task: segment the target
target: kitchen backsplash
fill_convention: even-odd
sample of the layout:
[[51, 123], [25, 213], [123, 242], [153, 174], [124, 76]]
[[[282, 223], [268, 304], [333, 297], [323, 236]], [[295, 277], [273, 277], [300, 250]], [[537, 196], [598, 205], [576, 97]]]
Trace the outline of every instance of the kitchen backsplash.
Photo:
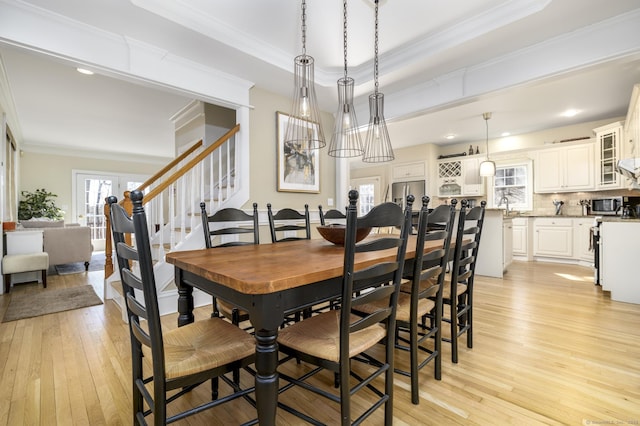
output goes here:
[[594, 198], [598, 198], [612, 196], [640, 196], [640, 190], [614, 190], [610, 191], [585, 192], [567, 193], [541, 194], [533, 194], [534, 211], [532, 213], [538, 215], [555, 215], [555, 206], [553, 203], [554, 200], [560, 200], [564, 202], [562, 209], [562, 215], [573, 216], [577, 216], [582, 215], [582, 208], [580, 204], [580, 200], [589, 200]]

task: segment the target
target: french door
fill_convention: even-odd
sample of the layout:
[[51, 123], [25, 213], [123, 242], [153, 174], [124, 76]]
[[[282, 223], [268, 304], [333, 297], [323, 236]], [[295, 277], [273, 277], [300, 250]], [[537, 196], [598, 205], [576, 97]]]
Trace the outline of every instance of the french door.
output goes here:
[[75, 198], [73, 214], [74, 221], [91, 229], [91, 238], [94, 251], [103, 251], [105, 247], [105, 240], [109, 231], [106, 227], [104, 212], [105, 198], [111, 195], [116, 195], [120, 201], [126, 190], [133, 190], [143, 183], [146, 177], [137, 175], [103, 174], [97, 174], [81, 172], [74, 172], [74, 178], [75, 188], [74, 192]]
[[357, 178], [351, 179], [350, 184], [351, 188], [355, 189], [359, 192], [358, 209], [358, 215], [361, 216], [367, 213], [376, 205], [380, 203], [380, 177], [368, 177], [366, 178]]

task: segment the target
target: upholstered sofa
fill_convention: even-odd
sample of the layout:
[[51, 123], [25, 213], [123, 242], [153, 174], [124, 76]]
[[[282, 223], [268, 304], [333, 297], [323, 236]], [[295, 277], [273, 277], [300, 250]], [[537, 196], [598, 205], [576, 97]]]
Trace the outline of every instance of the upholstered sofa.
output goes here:
[[90, 228], [76, 224], [65, 224], [61, 221], [27, 221], [20, 223], [24, 229], [42, 229], [43, 233], [43, 251], [48, 253], [49, 257], [49, 265], [53, 266], [63, 264], [83, 262], [87, 269], [91, 259], [93, 248], [91, 242], [91, 237]]

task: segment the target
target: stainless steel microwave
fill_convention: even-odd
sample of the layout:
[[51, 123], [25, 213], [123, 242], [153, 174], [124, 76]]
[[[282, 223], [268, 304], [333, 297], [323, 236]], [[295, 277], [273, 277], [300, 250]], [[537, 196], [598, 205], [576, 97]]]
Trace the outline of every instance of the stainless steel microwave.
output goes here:
[[614, 196], [610, 197], [606, 197], [593, 199], [591, 201], [591, 214], [598, 215], [616, 215], [621, 211], [623, 207], [628, 206], [634, 207], [635, 205], [640, 204], [640, 197]]

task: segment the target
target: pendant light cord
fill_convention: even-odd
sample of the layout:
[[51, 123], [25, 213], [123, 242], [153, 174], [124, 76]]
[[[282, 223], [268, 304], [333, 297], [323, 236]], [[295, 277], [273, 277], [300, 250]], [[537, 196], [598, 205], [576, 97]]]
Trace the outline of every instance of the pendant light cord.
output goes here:
[[485, 118], [486, 130], [486, 142], [487, 156], [487, 160], [489, 160], [489, 153], [488, 136], [488, 118]]
[[378, 78], [378, 40], [379, 42], [378, 35], [378, 0], [375, 0], [375, 36], [374, 47], [375, 45], [374, 52], [374, 83], [375, 85], [374, 92], [377, 96], [379, 87]]
[[343, 0], [343, 40], [344, 62], [344, 77], [346, 80], [347, 76], [347, 0]]
[[306, 55], [306, 1], [304, 0], [302, 2], [302, 21], [301, 19], [302, 24], [301, 28], [302, 32], [302, 51], [303, 55]]

